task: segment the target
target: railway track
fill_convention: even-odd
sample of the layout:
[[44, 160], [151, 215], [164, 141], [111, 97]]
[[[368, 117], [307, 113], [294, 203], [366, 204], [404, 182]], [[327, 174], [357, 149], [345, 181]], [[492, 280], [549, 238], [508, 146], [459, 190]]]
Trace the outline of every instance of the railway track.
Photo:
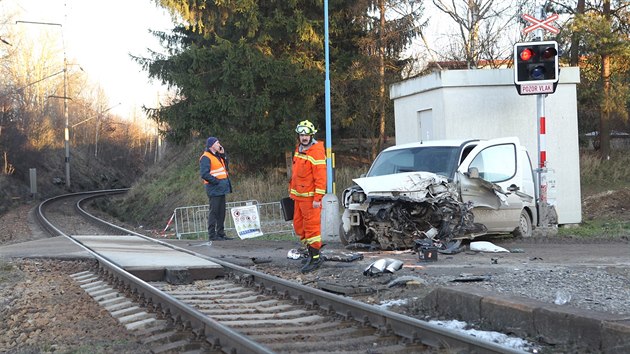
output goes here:
[[223, 353], [427, 353], [435, 352], [462, 353], [522, 353], [516, 350], [485, 341], [444, 328], [343, 297], [288, 281], [183, 249], [177, 250], [207, 259], [224, 267], [224, 276], [215, 279], [195, 281], [191, 284], [171, 284], [164, 281], [147, 282], [127, 272], [106, 258], [83, 245], [76, 235], [134, 235], [173, 248], [178, 248], [117, 226], [88, 213], [83, 206], [89, 200], [126, 192], [125, 189], [65, 195], [45, 200], [38, 208], [38, 220], [49, 233], [67, 237], [93, 254], [99, 264], [97, 269], [72, 275], [82, 288], [156, 353], [178, 352]]

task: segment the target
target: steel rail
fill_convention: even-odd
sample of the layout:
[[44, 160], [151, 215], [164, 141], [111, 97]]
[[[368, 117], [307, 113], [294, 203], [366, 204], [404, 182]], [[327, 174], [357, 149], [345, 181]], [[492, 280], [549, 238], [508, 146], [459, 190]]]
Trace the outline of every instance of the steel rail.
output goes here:
[[[113, 229], [143, 238], [170, 248], [212, 261], [226, 268], [226, 273], [239, 278], [244, 279], [260, 288], [265, 289], [304, 304], [319, 308], [338, 315], [404, 338], [411, 343], [420, 343], [436, 348], [445, 348], [461, 350], [472, 353], [525, 353], [522, 351], [510, 348], [463, 334], [456, 331], [350, 299], [249, 269], [154, 239], [117, 226], [90, 214], [80, 205], [87, 200], [108, 195], [107, 191], [89, 195], [77, 202], [76, 210], [93, 221]], [[191, 328], [197, 336], [204, 337], [213, 345], [232, 350], [236, 353], [272, 353], [269, 349], [254, 342], [205, 315], [188, 305], [157, 289], [140, 279], [128, 273], [107, 259], [97, 254], [70, 236], [63, 234], [96, 257], [104, 270], [122, 281], [126, 288], [175, 321]], [[120, 190], [112, 190], [109, 194], [124, 193]]]
[[[53, 230], [55, 235], [64, 236], [86, 251], [98, 261], [100, 269], [106, 274], [117, 279], [118, 285], [124, 288], [136, 297], [141, 299], [149, 306], [153, 306], [162, 314], [169, 318], [175, 323], [191, 330], [199, 338], [203, 338], [209, 343], [227, 353], [273, 354], [271, 350], [209, 317], [183, 302], [159, 290], [137, 277], [129, 273], [112, 262], [94, 251], [73, 237], [64, 233], [47, 220], [44, 213], [45, 205], [66, 198], [82, 195], [87, 195], [84, 199], [77, 201], [77, 208], [83, 201], [96, 197], [89, 192], [83, 192], [51, 198], [41, 203], [39, 208], [38, 219], [47, 226], [46, 230]], [[123, 193], [119, 190], [95, 192], [96, 196]], [[116, 226], [102, 220], [105, 225]], [[91, 220], [101, 220], [92, 216]], [[124, 230], [118, 227], [114, 228]]]

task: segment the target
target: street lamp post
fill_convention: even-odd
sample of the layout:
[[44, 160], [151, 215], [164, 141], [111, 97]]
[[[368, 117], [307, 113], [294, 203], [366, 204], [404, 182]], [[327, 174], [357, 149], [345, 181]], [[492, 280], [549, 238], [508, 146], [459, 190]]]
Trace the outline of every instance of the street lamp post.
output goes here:
[[69, 99], [67, 95], [67, 69], [68, 67], [66, 55], [65, 45], [63, 37], [63, 31], [62, 24], [58, 23], [46, 22], [22, 21], [16, 21], [16, 23], [43, 25], [58, 26], [62, 29], [63, 64], [64, 84], [64, 94], [62, 98], [64, 102], [64, 117], [65, 121], [64, 136], [65, 162], [65, 171], [66, 187], [71, 187], [70, 176], [70, 157], [69, 134], [69, 122], [68, 105], [67, 100]]

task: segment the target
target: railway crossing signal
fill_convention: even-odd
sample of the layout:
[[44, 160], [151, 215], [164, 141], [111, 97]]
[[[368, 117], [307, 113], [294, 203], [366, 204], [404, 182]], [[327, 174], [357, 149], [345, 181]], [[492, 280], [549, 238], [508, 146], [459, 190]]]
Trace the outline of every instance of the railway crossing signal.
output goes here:
[[542, 42], [530, 42], [516, 43], [514, 46], [514, 83], [516, 84], [518, 93], [522, 95], [554, 93], [559, 79], [559, 69], [558, 46], [557, 42], [553, 41], [544, 41]]
[[[538, 175], [538, 198], [540, 207], [541, 225], [547, 225], [553, 208], [547, 201], [547, 184], [545, 176], [548, 173], [546, 159], [545, 136], [545, 96], [555, 92], [559, 79], [558, 43], [554, 41], [540, 41], [536, 42], [518, 43], [514, 45], [514, 82], [519, 95], [536, 95], [537, 109], [539, 167], [536, 171]], [[543, 31], [547, 30], [555, 34], [559, 34], [559, 29], [551, 25], [559, 17], [556, 13], [546, 18], [542, 5], [539, 9], [540, 19], [530, 15], [525, 14], [521, 17], [532, 24], [523, 30], [525, 34], [535, 31], [539, 40], [543, 39]]]

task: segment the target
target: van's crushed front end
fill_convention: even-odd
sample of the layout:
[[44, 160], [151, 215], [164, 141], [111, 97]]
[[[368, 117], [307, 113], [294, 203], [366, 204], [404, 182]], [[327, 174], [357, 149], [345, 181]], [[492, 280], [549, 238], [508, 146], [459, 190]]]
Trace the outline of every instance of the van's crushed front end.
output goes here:
[[471, 203], [462, 203], [456, 187], [443, 176], [428, 172], [406, 172], [395, 174], [354, 179], [357, 184], [345, 190], [342, 196], [342, 203], [345, 209], [342, 217], [341, 238], [343, 243], [378, 243], [382, 249], [406, 249], [416, 247], [417, 241], [428, 239], [445, 246], [451, 240], [485, 233], [485, 226], [474, 223]]

